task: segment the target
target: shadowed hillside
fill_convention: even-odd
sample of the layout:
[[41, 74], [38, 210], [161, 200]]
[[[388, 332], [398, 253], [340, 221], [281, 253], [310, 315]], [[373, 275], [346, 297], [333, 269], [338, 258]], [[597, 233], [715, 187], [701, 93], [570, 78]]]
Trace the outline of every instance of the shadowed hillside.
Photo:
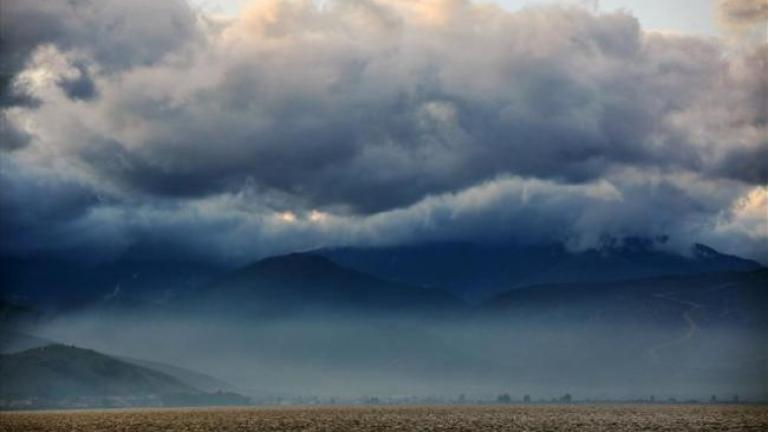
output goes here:
[[535, 317], [564, 320], [571, 322], [595, 322], [614, 323], [632, 321], [643, 324], [681, 323], [685, 320], [695, 320], [701, 325], [723, 325], [753, 327], [768, 327], [768, 319], [765, 314], [768, 307], [768, 269], [749, 272], [728, 272], [681, 276], [672, 276], [602, 283], [575, 283], [540, 285], [510, 290], [489, 300], [482, 310], [486, 313], [501, 314], [512, 317]]
[[224, 404], [247, 403], [247, 399], [232, 393], [205, 393], [172, 375], [105, 355], [96, 351], [57, 344], [30, 349], [17, 353], [0, 355], [0, 397], [3, 401], [1, 408], [122, 406]]
[[198, 392], [199, 391], [166, 374], [121, 361], [94, 351], [70, 346], [58, 345], [49, 345], [13, 354], [3, 355], [0, 359], [0, 372], [1, 392], [5, 397], [12, 396], [24, 398], [38, 397], [55, 398], [65, 398], [77, 395], [88, 397], [127, 396], [148, 396], [169, 393]]

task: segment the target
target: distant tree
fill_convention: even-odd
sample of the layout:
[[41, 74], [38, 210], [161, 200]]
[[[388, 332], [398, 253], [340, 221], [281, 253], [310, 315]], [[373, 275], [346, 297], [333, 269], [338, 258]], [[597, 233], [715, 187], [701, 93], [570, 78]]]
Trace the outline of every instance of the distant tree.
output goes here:
[[651, 395], [649, 400], [651, 403], [655, 402], [655, 396], [653, 395]]
[[523, 399], [524, 403], [529, 403], [531, 402], [531, 398], [530, 395], [526, 394]]
[[500, 394], [497, 398], [497, 402], [500, 403], [511, 403], [511, 396], [507, 393], [503, 394]]
[[717, 402], [717, 398], [715, 394], [711, 395], [710, 400], [711, 403], [715, 403]]
[[466, 397], [464, 393], [460, 394], [457, 401], [458, 401], [458, 403], [462, 404], [466, 403]]
[[734, 394], [733, 399], [733, 403], [739, 403], [740, 401], [739, 396], [738, 394]]
[[568, 393], [567, 393], [560, 398], [560, 402], [565, 403], [571, 403], [572, 401], [572, 396]]

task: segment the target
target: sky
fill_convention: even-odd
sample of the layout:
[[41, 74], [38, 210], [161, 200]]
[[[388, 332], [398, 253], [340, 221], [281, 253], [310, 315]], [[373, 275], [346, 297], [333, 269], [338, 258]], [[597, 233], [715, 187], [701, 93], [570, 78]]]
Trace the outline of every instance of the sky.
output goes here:
[[462, 0], [255, 0], [224, 4], [208, 0], [155, 2], [8, 0], [0, 16], [0, 254], [7, 256], [77, 256], [97, 260], [116, 258], [133, 250], [150, 250], [162, 257], [187, 256], [240, 263], [272, 254], [329, 246], [398, 244], [447, 240], [561, 242], [575, 249], [598, 247], [607, 238], [670, 238], [669, 246], [684, 250], [696, 242], [765, 262], [768, 255], [768, 90], [765, 0], [671, 1], [602, 0], [597, 4], [474, 3]]
[[[718, 35], [721, 31], [716, 24], [717, 2], [709, 0], [559, 0], [486, 0], [485, 3], [495, 3], [511, 11], [516, 11], [528, 6], [560, 4], [584, 6], [593, 10], [604, 12], [612, 12], [618, 10], [625, 10], [633, 14], [646, 29], [692, 33], [703, 35]], [[189, 0], [192, 6], [208, 12], [229, 15], [234, 15], [248, 4], [248, 0]]]

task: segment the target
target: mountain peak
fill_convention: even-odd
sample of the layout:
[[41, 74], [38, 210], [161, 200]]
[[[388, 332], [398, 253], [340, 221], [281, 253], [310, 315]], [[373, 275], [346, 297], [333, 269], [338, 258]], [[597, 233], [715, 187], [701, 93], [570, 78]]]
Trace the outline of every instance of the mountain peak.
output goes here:
[[283, 255], [268, 257], [260, 260], [247, 267], [250, 268], [257, 268], [263, 270], [280, 270], [300, 268], [309, 269], [314, 269], [318, 270], [323, 269], [337, 268], [340, 267], [326, 257], [321, 255], [309, 252], [296, 252]]
[[710, 247], [704, 244], [697, 243], [692, 246], [694, 257], [708, 259], [706, 258], [714, 258], [728, 256], [722, 253], [721, 253]]
[[354, 310], [361, 309], [416, 309], [457, 304], [456, 299], [446, 293], [424, 289], [416, 286], [396, 283], [336, 264], [333, 260], [319, 254], [310, 253], [295, 253], [263, 259], [233, 272], [213, 284], [210, 289], [217, 299], [226, 302], [225, 298], [238, 298], [239, 302], [248, 301], [258, 310], [277, 310], [304, 309], [318, 306]]
[[235, 272], [236, 277], [243, 277], [250, 278], [257, 277], [265, 281], [284, 282], [288, 281], [295, 282], [311, 282], [315, 284], [328, 280], [358, 278], [362, 276], [357, 271], [345, 268], [340, 266], [328, 258], [314, 253], [291, 253], [289, 254], [265, 258], [255, 262]]

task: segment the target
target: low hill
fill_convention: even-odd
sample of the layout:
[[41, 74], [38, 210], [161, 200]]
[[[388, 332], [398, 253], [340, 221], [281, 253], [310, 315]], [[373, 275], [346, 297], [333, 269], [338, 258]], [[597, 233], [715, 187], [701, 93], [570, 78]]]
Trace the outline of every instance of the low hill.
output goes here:
[[62, 345], [49, 345], [12, 354], [0, 355], [0, 393], [5, 398], [68, 398], [73, 396], [92, 397], [127, 396], [147, 396], [177, 393], [195, 393], [199, 391], [169, 375], [119, 360], [92, 350]]
[[0, 355], [0, 408], [86, 407], [123, 406], [154, 406], [244, 404], [249, 401], [240, 395], [222, 392], [206, 393], [169, 374], [118, 359], [92, 350], [57, 344], [34, 348], [17, 353]]
[[[176, 366], [158, 362], [128, 357], [113, 357], [118, 360], [168, 375], [193, 388], [207, 392], [226, 391], [234, 391], [237, 389], [232, 385], [219, 379], [203, 373]], [[51, 345], [62, 345], [50, 340], [11, 329], [0, 329], [0, 354], [10, 354]]]

